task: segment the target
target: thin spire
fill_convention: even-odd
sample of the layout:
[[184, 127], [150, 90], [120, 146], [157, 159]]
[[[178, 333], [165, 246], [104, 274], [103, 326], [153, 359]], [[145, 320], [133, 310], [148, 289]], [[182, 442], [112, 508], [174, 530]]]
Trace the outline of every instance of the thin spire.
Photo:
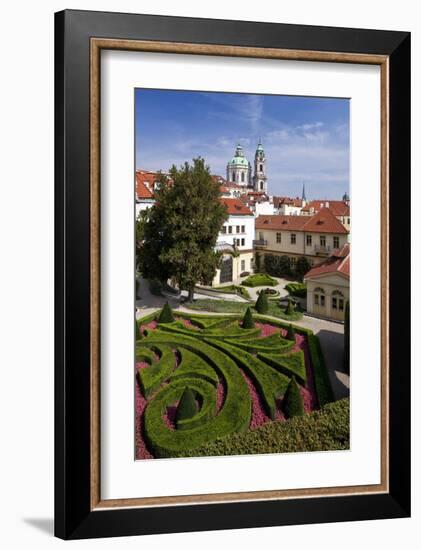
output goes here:
[[305, 185], [303, 181], [302, 195], [302, 199], [303, 201], [307, 201], [306, 196], [305, 189]]

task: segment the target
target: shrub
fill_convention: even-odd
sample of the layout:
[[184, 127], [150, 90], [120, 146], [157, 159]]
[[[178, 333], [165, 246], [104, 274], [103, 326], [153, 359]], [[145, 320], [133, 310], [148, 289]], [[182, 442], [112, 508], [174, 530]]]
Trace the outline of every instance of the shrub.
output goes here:
[[285, 286], [286, 291], [287, 290], [290, 295], [298, 297], [306, 297], [307, 288], [305, 283], [290, 283], [286, 285]]
[[294, 341], [295, 341], [295, 332], [293, 327], [292, 324], [289, 324], [287, 332], [287, 337], [286, 335], [287, 340]]
[[252, 313], [250, 307], [248, 307], [246, 311], [243, 319], [242, 328], [245, 329], [252, 329], [255, 327], [253, 318]]
[[240, 272], [240, 277], [247, 277], [251, 274], [250, 273], [249, 271], [245, 271], [241, 273]]
[[270, 275], [281, 277], [291, 275], [291, 261], [289, 257], [285, 255], [281, 256], [277, 256], [269, 254], [264, 254], [264, 267], [266, 272]]
[[[152, 363], [149, 367], [142, 369], [137, 372], [141, 390], [144, 396], [147, 397], [159, 388], [162, 383], [169, 378], [175, 366], [175, 357], [170, 347], [164, 344], [160, 344], [156, 346], [152, 346], [152, 348], [159, 356], [159, 361], [156, 363]], [[138, 354], [141, 355], [140, 349]]]
[[139, 325], [135, 318], [135, 339], [136, 341], [142, 339], [142, 334], [140, 330], [139, 329]]
[[325, 364], [324, 358], [318, 337], [313, 334], [308, 334], [307, 338], [313, 371], [314, 381], [316, 391], [320, 407], [322, 407], [326, 404], [332, 402], [334, 399], [333, 393], [329, 377]]
[[162, 309], [158, 319], [158, 323], [171, 323], [175, 321], [173, 313], [171, 308], [167, 301], [164, 305], [163, 309]]
[[176, 424], [178, 428], [180, 422], [192, 418], [197, 412], [197, 405], [195, 395], [190, 387], [186, 387], [183, 393], [177, 408], [176, 419]]
[[261, 273], [256, 273], [258, 274], [251, 275], [240, 284], [247, 286], [253, 287], [262, 286], [277, 286], [277, 281], [268, 275]]
[[288, 304], [285, 311], [286, 315], [291, 315], [293, 314], [295, 310], [294, 305], [292, 300], [288, 300]]
[[256, 357], [232, 344], [225, 341], [210, 341], [209, 339], [208, 343], [225, 352], [225, 354], [236, 362], [246, 373], [253, 381], [265, 406], [266, 411], [269, 417], [274, 421], [276, 413], [276, 403], [275, 398], [284, 394], [289, 381], [288, 377], [273, 369], [268, 368], [266, 364]]
[[268, 311], [269, 306], [267, 296], [265, 292], [263, 291], [262, 293], [261, 291], [256, 302], [255, 307], [256, 311], [261, 314], [266, 314]]
[[259, 294], [263, 293], [269, 296], [275, 296], [280, 294], [279, 291], [273, 288], [264, 288], [266, 289], [259, 290], [258, 293]]
[[349, 397], [329, 404], [319, 410], [300, 417], [295, 417], [284, 422], [275, 422], [269, 423], [250, 431], [239, 434], [235, 434], [206, 444], [182, 456], [217, 456], [298, 452], [345, 450], [350, 448], [349, 433]]
[[258, 273], [259, 272], [261, 271], [261, 256], [259, 252], [257, 252], [255, 253], [254, 264], [254, 271]]
[[304, 354], [302, 350], [285, 355], [277, 354], [273, 352], [265, 353], [257, 353], [257, 357], [287, 376], [290, 377], [293, 375], [297, 377], [301, 383], [305, 384], [307, 378], [305, 365]]
[[298, 259], [295, 266], [295, 273], [300, 280], [302, 281], [305, 274], [311, 269], [311, 265], [309, 261], [306, 257], [303, 256], [299, 258]]
[[287, 417], [290, 418], [297, 416], [304, 416], [304, 406], [302, 397], [299, 386], [296, 381], [294, 375], [290, 381], [283, 400], [283, 405], [284, 411]]
[[[215, 387], [203, 380], [191, 378], [171, 381], [160, 390], [148, 404], [144, 413], [144, 431], [146, 441], [155, 456], [160, 457], [185, 456], [191, 451], [204, 444], [226, 436], [235, 432], [241, 432], [246, 430], [250, 424], [251, 412], [251, 400], [247, 384], [233, 360], [224, 353], [200, 340], [175, 333], [165, 333], [158, 329], [149, 335], [143, 342], [147, 342], [151, 345], [163, 343], [173, 348], [186, 348], [198, 355], [217, 371], [222, 379], [226, 389], [224, 403], [219, 413], [200, 425], [195, 425], [194, 429], [190, 429], [187, 438], [184, 430], [172, 430], [166, 426], [162, 418], [162, 411], [181, 397], [182, 392], [187, 385], [201, 394], [204, 384], [215, 393]], [[201, 409], [191, 420], [192, 424], [201, 414], [204, 404]]]

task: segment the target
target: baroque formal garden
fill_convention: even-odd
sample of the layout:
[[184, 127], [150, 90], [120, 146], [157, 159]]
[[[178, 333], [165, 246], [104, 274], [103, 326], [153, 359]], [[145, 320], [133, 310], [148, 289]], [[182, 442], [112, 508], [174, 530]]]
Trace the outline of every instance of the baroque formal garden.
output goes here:
[[166, 304], [162, 309], [136, 321], [136, 361], [135, 366], [136, 388], [136, 459], [181, 457], [345, 449], [349, 447], [349, 400], [334, 401], [329, 379], [318, 338], [309, 330], [246, 310], [244, 315], [212, 315], [175, 312]]

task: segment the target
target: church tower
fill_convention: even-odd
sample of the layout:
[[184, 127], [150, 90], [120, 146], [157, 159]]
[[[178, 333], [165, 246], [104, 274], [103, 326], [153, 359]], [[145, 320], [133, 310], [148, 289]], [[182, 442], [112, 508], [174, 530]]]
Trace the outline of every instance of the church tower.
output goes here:
[[267, 193], [267, 187], [266, 164], [266, 159], [264, 150], [262, 144], [260, 139], [255, 153], [254, 166], [253, 186], [255, 191]]
[[242, 146], [239, 143], [236, 148], [235, 154], [233, 158], [228, 162], [227, 167], [227, 182], [235, 183], [241, 186], [246, 187], [250, 185], [250, 175], [251, 171], [250, 164], [247, 160], [244, 154]]

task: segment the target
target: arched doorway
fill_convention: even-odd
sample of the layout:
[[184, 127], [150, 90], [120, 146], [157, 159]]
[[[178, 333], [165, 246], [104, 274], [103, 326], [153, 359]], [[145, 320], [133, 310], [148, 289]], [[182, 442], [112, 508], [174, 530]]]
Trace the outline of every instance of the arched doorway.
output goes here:
[[224, 255], [222, 258], [220, 268], [220, 283], [224, 283], [233, 281], [232, 280], [233, 272], [233, 259], [231, 255]]
[[324, 288], [318, 287], [314, 290], [313, 294], [313, 298], [314, 302], [313, 307], [313, 312], [317, 315], [326, 316], [326, 300]]
[[345, 299], [343, 294], [339, 291], [336, 290], [332, 292], [331, 313], [331, 318], [339, 320], [344, 320]]

